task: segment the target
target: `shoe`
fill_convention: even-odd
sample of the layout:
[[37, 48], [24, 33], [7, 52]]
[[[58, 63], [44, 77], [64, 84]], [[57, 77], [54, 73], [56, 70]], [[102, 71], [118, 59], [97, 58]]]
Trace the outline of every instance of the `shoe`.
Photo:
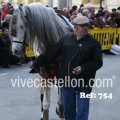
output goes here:
[[59, 117], [59, 112], [57, 106], [56, 109], [56, 113]]
[[63, 106], [61, 105], [59, 105], [59, 118], [64, 118], [64, 113]]
[[3, 68], [10, 68], [10, 66], [5, 64], [4, 63]]
[[43, 109], [43, 120], [49, 120], [49, 110], [47, 109]]

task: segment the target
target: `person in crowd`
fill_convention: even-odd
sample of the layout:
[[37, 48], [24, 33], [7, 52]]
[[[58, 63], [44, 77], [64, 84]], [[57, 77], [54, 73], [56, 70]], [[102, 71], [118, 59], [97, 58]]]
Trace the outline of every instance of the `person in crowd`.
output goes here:
[[88, 17], [89, 11], [88, 9], [84, 9], [82, 12], [82, 15]]
[[116, 8], [113, 8], [112, 11], [112, 13], [115, 13], [116, 12]]
[[81, 8], [84, 7], [84, 4], [81, 4], [79, 8], [79, 13], [81, 13]]
[[102, 7], [100, 7], [100, 11], [101, 9], [103, 13], [104, 8]]
[[[9, 68], [9, 65], [12, 64], [17, 65], [21, 65], [21, 61], [20, 57], [13, 55], [11, 49], [11, 41], [8, 34], [9, 33], [7, 28], [3, 28], [2, 30], [2, 34], [0, 38], [1, 44], [2, 42], [1, 47], [1, 55], [3, 55], [3, 59], [2, 63], [3, 61], [3, 67], [8, 68]], [[4, 57], [3, 53], [8, 53], [4, 56], [6, 57]], [[8, 58], [6, 59], [8, 60], [5, 59], [4, 58]], [[4, 61], [4, 59], [5, 60], [5, 64]], [[6, 56], [7, 54], [7, 57]]]
[[116, 17], [115, 22], [117, 24], [117, 28], [119, 28], [120, 26], [120, 12], [118, 12], [118, 16]]
[[22, 3], [18, 5], [22, 6], [20, 7], [23, 7], [23, 4]]
[[[88, 17], [89, 11], [88, 9], [84, 9], [82, 12], [82, 16], [84, 16]], [[91, 18], [90, 21], [88, 24], [89, 24], [89, 28], [92, 29], [94, 28], [93, 21]]]
[[103, 21], [106, 26], [107, 24], [107, 18], [104, 11], [103, 13], [102, 11], [102, 21]]
[[102, 14], [103, 10], [101, 9], [99, 9], [98, 12], [100, 14]]
[[77, 6], [75, 4], [73, 7], [72, 5], [72, 10], [75, 10], [73, 11], [77, 10]]
[[116, 12], [120, 13], [120, 7], [118, 7]]
[[69, 17], [71, 22], [75, 17], [77, 17], [76, 12], [75, 14], [75, 10], [71, 9], [69, 12]]
[[58, 10], [58, 7], [55, 7], [52, 9], [57, 10]]
[[5, 68], [10, 68], [9, 65], [9, 61], [11, 54], [12, 54], [10, 50], [10, 46], [11, 42], [10, 39], [6, 38], [5, 35], [8, 34], [8, 30], [3, 29], [2, 32], [2, 34], [0, 38], [0, 56], [1, 60], [0, 58], [0, 64]]
[[1, 6], [1, 17], [2, 21], [3, 21], [8, 13], [9, 9], [9, 4], [5, 3], [2, 3]]
[[12, 18], [12, 15], [8, 14], [7, 14], [4, 20], [4, 21], [1, 26], [1, 29], [5, 28], [9, 29], [9, 23]]
[[[89, 110], [89, 104], [90, 100], [91, 99], [80, 96], [81, 94], [88, 95], [91, 93], [93, 84], [94, 84], [94, 80], [96, 73], [97, 70], [101, 68], [103, 63], [102, 59], [102, 55], [100, 43], [94, 38], [88, 34], [88, 26], [89, 20], [87, 17], [83, 16], [78, 16], [73, 20], [74, 26], [74, 31], [73, 33], [69, 33], [63, 36], [58, 43], [57, 43], [48, 50], [39, 56], [36, 61], [30, 61], [28, 64], [31, 69], [38, 67], [46, 66], [53, 60], [59, 56], [61, 56], [60, 67], [59, 73], [57, 77], [58, 78], [57, 82], [60, 86], [59, 81], [62, 85], [61, 86], [61, 93], [63, 106], [64, 110], [65, 120], [88, 120]], [[78, 84], [79, 79], [83, 79], [83, 85], [82, 83]], [[71, 82], [74, 78], [77, 81]], [[65, 76], [69, 77], [69, 79], [65, 79]], [[70, 83], [70, 87], [69, 84], [66, 85], [65, 83]], [[63, 80], [62, 82], [60, 81]]]
[[13, 15], [14, 10], [13, 6], [10, 6], [8, 13], [8, 14]]
[[106, 9], [104, 9], [103, 12], [105, 12], [105, 15], [107, 19], [110, 17], [111, 13]]
[[107, 21], [109, 26], [115, 28], [117, 27], [117, 25], [115, 21], [116, 18], [119, 18], [119, 13], [115, 12], [111, 13], [111, 15], [108, 19]]
[[94, 19], [95, 15], [95, 9], [93, 8], [91, 9], [90, 10], [90, 11], [88, 15], [88, 18], [92, 20]]
[[97, 27], [101, 28], [105, 27], [105, 24], [102, 19], [102, 15], [99, 13], [98, 12], [95, 16], [94, 20], [93, 21], [94, 26]]

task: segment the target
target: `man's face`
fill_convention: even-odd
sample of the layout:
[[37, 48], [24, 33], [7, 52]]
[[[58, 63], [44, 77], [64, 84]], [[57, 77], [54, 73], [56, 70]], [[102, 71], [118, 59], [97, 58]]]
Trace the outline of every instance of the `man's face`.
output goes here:
[[86, 24], [78, 25], [76, 25], [76, 29], [75, 27], [77, 33], [84, 36], [85, 35], [89, 32], [88, 31], [89, 26], [87, 22]]
[[5, 35], [8, 35], [9, 33], [8, 29], [4, 29], [6, 30], [2, 33]]

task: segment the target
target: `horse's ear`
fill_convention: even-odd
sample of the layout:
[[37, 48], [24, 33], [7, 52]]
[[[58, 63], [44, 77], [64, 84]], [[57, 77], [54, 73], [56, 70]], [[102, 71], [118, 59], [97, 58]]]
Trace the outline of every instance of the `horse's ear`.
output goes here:
[[26, 16], [26, 12], [25, 11], [22, 7], [22, 6], [19, 5], [19, 9], [23, 16]]

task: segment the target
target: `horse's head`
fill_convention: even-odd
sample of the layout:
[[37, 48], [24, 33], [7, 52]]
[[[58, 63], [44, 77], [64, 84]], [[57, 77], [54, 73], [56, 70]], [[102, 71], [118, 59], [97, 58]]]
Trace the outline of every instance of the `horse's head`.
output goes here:
[[16, 9], [13, 15], [13, 17], [10, 23], [10, 36], [13, 37], [12, 41], [13, 39], [12, 49], [13, 53], [20, 54], [22, 53], [25, 47], [28, 43], [28, 40], [26, 40], [26, 35], [27, 25], [27, 21], [25, 15], [26, 17], [26, 14], [24, 10], [20, 5], [18, 8], [19, 9]]

